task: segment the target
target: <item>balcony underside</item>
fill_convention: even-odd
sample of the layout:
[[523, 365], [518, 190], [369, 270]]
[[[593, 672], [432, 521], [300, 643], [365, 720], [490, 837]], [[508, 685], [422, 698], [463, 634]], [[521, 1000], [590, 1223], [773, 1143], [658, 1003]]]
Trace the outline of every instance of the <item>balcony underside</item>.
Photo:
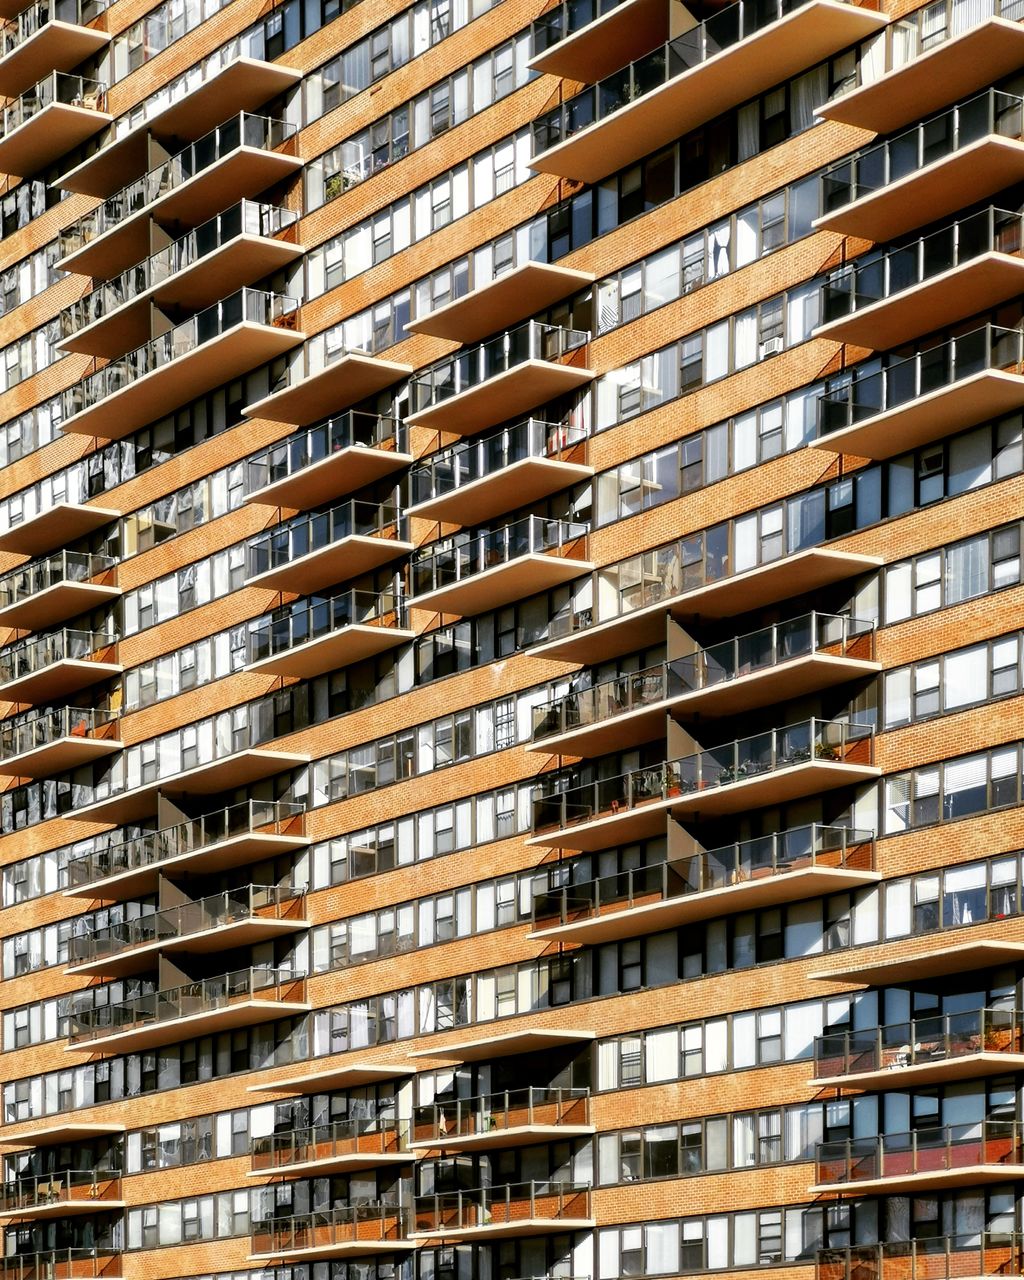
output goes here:
[[89, 1197], [85, 1190], [76, 1192], [76, 1198], [58, 1199], [52, 1202], [45, 1202], [6, 1211], [0, 1211], [0, 1220], [7, 1221], [17, 1220], [22, 1221], [51, 1220], [55, 1218], [112, 1212], [123, 1212], [127, 1206], [124, 1201]]
[[539, 1027], [535, 1028], [460, 1041], [450, 1041], [433, 1047], [410, 1052], [408, 1057], [413, 1060], [428, 1058], [460, 1063], [484, 1061], [576, 1045], [582, 1048], [596, 1039], [596, 1033], [591, 1031], [553, 1029]]
[[810, 0], [785, 17], [716, 54], [533, 158], [530, 167], [534, 170], [593, 183], [664, 146], [732, 108], [789, 79], [882, 28], [888, 20], [884, 15], [837, 0]]
[[829, 230], [877, 242], [888, 241], [914, 229], [934, 222], [998, 192], [1024, 178], [1024, 141], [990, 135], [814, 220], [813, 227], [818, 230]]
[[51, 103], [0, 139], [0, 173], [22, 177], [34, 174], [82, 143], [109, 122], [112, 117], [107, 113], [82, 106], [60, 103]]
[[845, 1182], [820, 1184], [808, 1188], [811, 1196], [835, 1195], [898, 1194], [902, 1192], [913, 1195], [920, 1191], [950, 1189], [1006, 1182], [1024, 1177], [1024, 1164], [991, 1164], [983, 1163], [948, 1169], [937, 1169], [905, 1174], [895, 1173], [889, 1176]]
[[395, 450], [352, 445], [327, 456], [295, 473], [246, 495], [245, 502], [299, 511], [315, 508], [352, 493], [386, 476], [396, 473], [412, 463], [413, 455]]
[[80, 767], [121, 750], [123, 745], [120, 740], [109, 738], [78, 737], [69, 735], [12, 756], [0, 757], [0, 776], [26, 778], [45, 778]]
[[246, 233], [238, 236], [121, 306], [78, 330], [59, 344], [60, 349], [105, 357], [115, 357], [142, 345], [151, 339], [151, 307], [179, 307], [188, 312], [197, 312], [273, 273], [303, 255], [302, 245]]
[[414, 609], [446, 614], [470, 616], [506, 605], [572, 580], [593, 570], [594, 565], [586, 561], [542, 553], [531, 553], [468, 577], [464, 580], [414, 597], [409, 603]]
[[493, 1221], [470, 1227], [441, 1227], [435, 1230], [411, 1232], [410, 1239], [414, 1242], [431, 1243], [444, 1241], [463, 1242], [519, 1238], [593, 1230], [597, 1224], [593, 1218], [572, 1217], [550, 1218], [524, 1218], [507, 1221]]
[[406, 417], [407, 425], [460, 435], [471, 434], [524, 415], [541, 405], [592, 380], [595, 375], [592, 370], [533, 358], [472, 387]]
[[408, 555], [414, 548], [412, 543], [388, 537], [365, 535], [349, 535], [318, 550], [310, 552], [289, 563], [275, 567], [248, 579], [246, 585], [252, 587], [270, 588], [281, 592], [308, 595], [375, 569], [398, 557]]
[[123, 667], [118, 663], [80, 659], [61, 659], [38, 671], [27, 674], [0, 686], [0, 700], [27, 705], [38, 705], [61, 701], [71, 694], [123, 673]]
[[301, 919], [262, 918], [256, 915], [248, 918], [219, 924], [208, 929], [137, 946], [106, 957], [68, 967], [64, 972], [69, 975], [118, 977], [154, 969], [160, 954], [186, 954], [209, 955], [235, 948], [251, 946], [309, 928], [309, 921]]
[[446, 1152], [491, 1150], [514, 1147], [524, 1147], [570, 1140], [592, 1136], [597, 1131], [593, 1125], [533, 1123], [494, 1129], [478, 1133], [462, 1135], [450, 1133], [433, 1139], [410, 1142], [410, 1149], [419, 1153], [433, 1150]]
[[532, 940], [587, 945], [641, 936], [735, 913], [761, 909], [834, 893], [848, 892], [878, 882], [879, 873], [824, 866], [811, 866], [803, 869], [770, 873], [712, 890], [653, 900], [619, 908], [612, 904], [604, 915], [582, 917], [577, 920], [534, 930], [529, 936]]
[[343, 1172], [350, 1173], [391, 1166], [399, 1166], [411, 1163], [416, 1159], [412, 1152], [388, 1152], [365, 1150], [325, 1156], [321, 1158], [292, 1163], [284, 1163], [247, 1171], [246, 1178], [274, 1178], [312, 1174], [316, 1176]]
[[247, 1262], [260, 1262], [289, 1259], [302, 1260], [314, 1260], [324, 1258], [336, 1258], [357, 1257], [362, 1255], [381, 1254], [415, 1249], [417, 1245], [415, 1239], [397, 1238], [383, 1240], [377, 1239], [357, 1240], [306, 1246], [286, 1247], [266, 1252], [252, 1253], [247, 1258]]
[[149, 141], [151, 137], [166, 140], [170, 145], [197, 140], [234, 114], [253, 112], [301, 80], [301, 72], [291, 67], [240, 56], [201, 84], [194, 86], [163, 109], [62, 175], [55, 185], [72, 192], [106, 198], [149, 169], [151, 156]]
[[1003, 966], [1016, 966], [1024, 961], [1024, 942], [979, 940], [973, 942], [949, 945], [943, 948], [894, 959], [849, 964], [808, 974], [809, 979], [873, 986], [891, 985], [906, 986], [956, 974]]
[[295, 1095], [302, 1095], [356, 1088], [375, 1083], [403, 1078], [411, 1074], [413, 1070], [407, 1066], [388, 1066], [356, 1061], [349, 1064], [326, 1070], [307, 1072], [282, 1078], [278, 1080], [247, 1086], [247, 1092]]
[[684, 821], [700, 821], [810, 797], [823, 792], [877, 779], [882, 771], [874, 766], [815, 759], [705, 790], [653, 800], [634, 808], [606, 814], [572, 826], [536, 834], [526, 841], [528, 846], [593, 851], [664, 834], [666, 814], [672, 814]]
[[586, 83], [595, 83], [620, 67], [639, 58], [680, 32], [670, 31], [670, 4], [665, 0], [628, 0], [531, 59], [528, 64], [531, 70]]
[[[407, 331], [469, 344], [513, 326], [544, 311], [571, 294], [593, 283], [593, 273], [537, 262], [528, 262], [489, 283], [409, 324]], [[667, 0], [660, 0], [664, 10]]]
[[135, 430], [162, 417], [181, 405], [287, 352], [304, 341], [305, 335], [293, 329], [245, 321], [105, 396], [99, 402], [74, 414], [62, 423], [63, 432], [119, 441]]
[[414, 368], [408, 364], [380, 359], [367, 354], [347, 353], [316, 372], [299, 378], [289, 385], [243, 408], [245, 416], [294, 425], [307, 425], [331, 416], [407, 378]]
[[71, 619], [114, 600], [122, 594], [120, 588], [89, 582], [74, 582], [64, 581], [43, 589], [0, 609], [0, 627], [9, 627], [21, 630], [37, 631]]
[[[262, 1024], [296, 1014], [310, 1012], [311, 1004], [302, 1001], [241, 999], [223, 1007], [204, 1010], [197, 1008], [196, 1012], [161, 1022], [147, 1023], [66, 1045], [65, 1053], [87, 1053], [142, 1050], [162, 1046], [228, 1030]], [[197, 1007], [204, 1002], [196, 997]]]
[[4, 57], [0, 59], [0, 96], [14, 98], [44, 79], [51, 72], [69, 72], [110, 42], [111, 34], [94, 28], [51, 19]]
[[122, 1124], [93, 1124], [65, 1121], [46, 1126], [21, 1128], [0, 1137], [0, 1146], [32, 1148], [88, 1142], [106, 1136], [115, 1136], [125, 1133], [127, 1127]]
[[682, 717], [696, 716], [720, 717], [779, 703], [877, 673], [881, 670], [881, 663], [816, 653], [700, 689], [683, 693], [617, 716], [612, 712], [593, 723], [532, 742], [526, 748], [532, 752], [591, 757], [634, 746], [665, 735], [665, 713], [675, 712]]
[[682, 619], [701, 617], [726, 618], [814, 592], [881, 566], [881, 558], [819, 547], [811, 548], [710, 584], [663, 599], [562, 638], [549, 641], [530, 650], [530, 656], [558, 661], [590, 664], [665, 642], [667, 614]]
[[411, 516], [470, 527], [519, 507], [525, 507], [593, 477], [594, 469], [586, 465], [549, 458], [538, 457], [522, 459], [481, 478], [464, 484], [450, 492], [418, 504], [408, 510]]
[[953, 383], [886, 412], [877, 414], [862, 422], [813, 439], [810, 446], [827, 452], [876, 459], [888, 458], [940, 439], [954, 432], [1000, 416], [1024, 406], [1024, 375], [989, 369]]
[[[308, 837], [256, 831], [244, 833], [141, 867], [114, 874], [64, 891], [64, 897], [112, 900], [128, 900], [156, 890], [161, 876], [185, 874], [205, 875], [233, 869], [304, 848], [310, 843]], [[154, 801], [147, 806], [152, 809]]]
[[13, 526], [0, 536], [0, 552], [37, 557], [59, 549], [120, 518], [120, 512], [109, 509], [72, 503], [58, 502], [31, 518]]
[[846, 1088], [871, 1092], [906, 1089], [1014, 1073], [1024, 1070], [1024, 1053], [992, 1052], [983, 1051], [915, 1063], [910, 1065], [895, 1065], [875, 1070], [811, 1079], [809, 1087], [824, 1089]]
[[1019, 22], [990, 16], [980, 24], [947, 40], [873, 82], [856, 89], [817, 109], [818, 116], [882, 134], [890, 133], [959, 101], [1019, 70], [1024, 60], [1024, 29]]
[[308, 678], [345, 667], [413, 640], [416, 635], [415, 631], [394, 627], [359, 624], [346, 626], [300, 645], [250, 664], [246, 669], [253, 674]]
[[106, 280], [114, 277], [151, 254], [151, 219], [175, 228], [178, 235], [185, 228], [198, 226], [243, 199], [258, 196], [272, 186], [294, 175], [303, 164], [297, 157], [252, 146], [241, 146], [177, 186], [170, 189], [58, 262], [59, 269]]
[[819, 327], [813, 336], [876, 350], [889, 350], [922, 335], [948, 327], [958, 320], [990, 310], [1024, 293], [1024, 257], [990, 251], [930, 279]]

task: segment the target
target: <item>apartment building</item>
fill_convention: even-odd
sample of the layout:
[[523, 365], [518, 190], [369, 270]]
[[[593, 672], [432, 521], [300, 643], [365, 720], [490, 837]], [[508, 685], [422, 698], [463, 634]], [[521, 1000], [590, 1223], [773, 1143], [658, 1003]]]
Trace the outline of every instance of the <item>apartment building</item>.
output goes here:
[[1024, 561], [1024, 0], [737, 0], [270, 0], [0, 0], [0, 776], [0, 1280], [594, 1280], [770, 1270], [780, 1280], [978, 1280], [1024, 1272]]

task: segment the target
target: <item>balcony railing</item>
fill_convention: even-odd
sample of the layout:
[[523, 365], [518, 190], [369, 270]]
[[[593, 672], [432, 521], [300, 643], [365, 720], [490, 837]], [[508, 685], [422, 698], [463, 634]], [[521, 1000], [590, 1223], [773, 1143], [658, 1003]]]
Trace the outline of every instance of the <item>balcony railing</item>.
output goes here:
[[529, 322], [438, 362], [410, 383], [412, 413], [427, 409], [530, 361], [558, 362], [590, 341], [589, 331], [576, 330], [534, 321]]
[[209, 307], [157, 338], [114, 360], [62, 393], [62, 410], [65, 421], [95, 405], [156, 370], [166, 366], [244, 322], [262, 325], [282, 326], [294, 316], [298, 306], [297, 299], [246, 288]]
[[248, 636], [248, 664], [256, 663], [351, 626], [368, 625], [401, 629], [405, 624], [405, 605], [393, 592], [375, 593], [352, 590], [326, 598], [302, 599], [259, 622]]
[[534, 58], [619, 7], [625, 0], [563, 0], [558, 6], [541, 15], [531, 25], [531, 53]]
[[990, 89], [853, 157], [833, 165], [822, 177], [822, 207], [827, 215], [863, 197], [874, 193], [992, 134], [1019, 140], [1024, 132], [1024, 98]]
[[417, 1107], [413, 1115], [413, 1140], [420, 1144], [429, 1143], [442, 1147], [453, 1139], [494, 1137], [498, 1140], [503, 1133], [529, 1127], [557, 1128], [563, 1126], [588, 1126], [590, 1122], [589, 1091], [584, 1089], [545, 1088], [533, 1086]]
[[109, 738], [117, 736], [109, 731], [119, 718], [118, 713], [92, 708], [62, 707], [0, 722], [0, 758], [5, 760], [23, 755], [66, 738]]
[[403, 424], [394, 418], [358, 411], [351, 411], [284, 439], [247, 460], [245, 488], [248, 495], [286, 479], [341, 451], [355, 447], [403, 453], [406, 445], [406, 432]]
[[305, 899], [302, 892], [289, 886], [271, 886], [250, 884], [101, 928], [85, 936], [71, 935], [68, 958], [73, 966], [117, 956], [130, 949], [170, 942], [253, 919], [282, 920], [301, 917]]
[[372, 1119], [349, 1119], [253, 1138], [251, 1152], [252, 1171], [271, 1173], [282, 1172], [292, 1167], [353, 1157], [402, 1154], [408, 1150], [409, 1123], [389, 1117], [381, 1116]]
[[373, 1247], [386, 1242], [403, 1243], [408, 1234], [408, 1219], [406, 1211], [397, 1205], [375, 1203], [289, 1217], [254, 1224], [251, 1249], [255, 1255], [288, 1253], [317, 1249], [329, 1252], [333, 1247], [351, 1252], [362, 1243]]
[[[138, 1029], [220, 1010], [241, 1002], [275, 1003], [304, 1000], [305, 978], [267, 967], [253, 967], [209, 978], [117, 1003], [97, 1003], [97, 993], [81, 992], [74, 997], [69, 1019], [69, 1043], [74, 1044], [97, 1040], [125, 1031]], [[106, 994], [100, 990], [100, 999]]]
[[536, 741], [600, 723], [691, 693], [712, 688], [733, 680], [766, 671], [784, 663], [817, 654], [871, 660], [874, 653], [873, 623], [842, 616], [813, 612], [697, 651], [692, 655], [612, 678], [588, 689], [578, 690], [534, 708], [532, 739]]
[[530, 516], [497, 529], [478, 531], [465, 535], [456, 535], [451, 544], [440, 549], [428, 547], [418, 554], [411, 567], [412, 594], [414, 598], [462, 581], [530, 554], [552, 554], [557, 556], [572, 557], [579, 543], [588, 534], [588, 525], [579, 522], [550, 519], [538, 516]]
[[153, 867], [246, 834], [301, 834], [304, 829], [304, 807], [293, 802], [266, 802], [250, 800], [125, 841], [95, 851], [67, 863], [68, 883], [70, 887], [83, 887], [122, 873]]
[[815, 1078], [840, 1080], [845, 1076], [913, 1066], [929, 1065], [983, 1052], [998, 1053], [1021, 1053], [1024, 1046], [1020, 1019], [1012, 1009], [979, 1008], [948, 1014], [936, 1014], [858, 1031], [845, 1030], [827, 1033], [815, 1039]]
[[103, 1277], [117, 1277], [120, 1273], [120, 1254], [84, 1247], [36, 1252], [15, 1253], [0, 1257], [0, 1276], [5, 1280], [99, 1280]]
[[1024, 1272], [1024, 1238], [1018, 1233], [977, 1233], [959, 1236], [944, 1236], [818, 1250], [815, 1280], [960, 1280], [964, 1277], [1015, 1276]]
[[20, 1177], [4, 1184], [0, 1190], [0, 1213], [9, 1214], [68, 1203], [94, 1200], [98, 1211], [102, 1209], [104, 1200], [116, 1200], [120, 1174], [114, 1171], [88, 1170], [70, 1170], [38, 1175]]
[[[873, 757], [873, 728], [868, 725], [813, 719], [798, 724], [776, 729], [620, 775], [534, 796], [534, 832], [565, 828], [651, 804], [716, 789], [812, 762], [870, 764]], [[558, 775], [544, 786], [555, 787]]]
[[1009, 1120], [986, 1120], [979, 1122], [821, 1143], [818, 1148], [816, 1184], [820, 1186], [840, 1185], [972, 1169], [979, 1166], [1019, 1166], [1024, 1164], [1024, 1147], [1019, 1123]]
[[3, 136], [7, 135], [33, 118], [46, 108], [55, 104], [81, 108], [97, 112], [105, 111], [106, 95], [106, 86], [100, 82], [59, 72], [53, 72], [16, 98], [3, 110]]
[[252, 539], [247, 548], [247, 578], [251, 579], [275, 569], [279, 569], [303, 557], [325, 549], [350, 537], [369, 537], [391, 540], [401, 539], [404, 522], [395, 504], [348, 501], [326, 511], [299, 516]]
[[852, 315], [883, 300], [888, 300], [929, 280], [990, 252], [1019, 256], [1024, 246], [1024, 215], [992, 206], [948, 225], [907, 245], [865, 255], [834, 271], [822, 287], [823, 321], [827, 323]]
[[847, 385], [822, 395], [819, 401], [819, 426], [822, 436], [863, 422], [876, 416], [913, 403], [922, 397], [988, 370], [998, 370], [1024, 373], [1024, 330], [986, 325], [897, 361], [869, 374], [852, 377]]
[[278, 148], [294, 136], [296, 127], [277, 120], [244, 112], [224, 122], [215, 129], [107, 199], [60, 233], [60, 256], [66, 257], [79, 250], [104, 233], [111, 230], [152, 203], [242, 147], [270, 150]]
[[503, 469], [528, 459], [556, 459], [583, 444], [588, 435], [583, 428], [565, 424], [551, 423], [532, 418], [486, 437], [463, 442], [445, 451], [410, 473], [412, 503], [416, 504], [449, 495], [474, 482], [494, 475]]
[[117, 562], [109, 556], [67, 551], [61, 551], [44, 559], [30, 562], [0, 577], [0, 609], [26, 600], [49, 588], [68, 583], [85, 583], [113, 569]]
[[0, 28], [0, 57], [6, 57], [50, 22], [55, 21], [77, 26], [85, 26], [105, 11], [109, 0], [38, 0]]
[[533, 899], [532, 917], [535, 925], [565, 924], [600, 915], [609, 908], [628, 909], [699, 893], [708, 892], [797, 871], [821, 867], [865, 871], [874, 870], [874, 836], [869, 832], [843, 827], [814, 824], [708, 850], [678, 861], [658, 863], [540, 892]]
[[99, 652], [112, 650], [117, 644], [116, 639], [108, 634], [70, 629], [63, 629], [57, 631], [30, 638], [0, 650], [0, 686], [43, 671], [62, 661], [89, 661]]
[[97, 281], [93, 290], [61, 312], [61, 330], [63, 339], [72, 338], [81, 330], [168, 281], [241, 235], [272, 237], [294, 224], [299, 215], [293, 211], [247, 200], [243, 200], [110, 281]]
[[540, 1181], [533, 1181], [520, 1184], [508, 1184], [468, 1190], [460, 1190], [417, 1197], [415, 1201], [415, 1229], [417, 1233], [472, 1230], [486, 1226], [498, 1229], [528, 1222], [551, 1222], [553, 1231], [562, 1221], [585, 1221], [591, 1218], [591, 1193], [589, 1185]]

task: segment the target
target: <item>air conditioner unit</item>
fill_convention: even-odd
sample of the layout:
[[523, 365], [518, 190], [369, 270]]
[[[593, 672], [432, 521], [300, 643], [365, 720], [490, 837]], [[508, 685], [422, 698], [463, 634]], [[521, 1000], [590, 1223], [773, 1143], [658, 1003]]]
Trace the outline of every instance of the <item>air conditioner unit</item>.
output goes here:
[[761, 343], [759, 347], [759, 358], [762, 359], [779, 354], [783, 351], [784, 345], [782, 337], [773, 337]]

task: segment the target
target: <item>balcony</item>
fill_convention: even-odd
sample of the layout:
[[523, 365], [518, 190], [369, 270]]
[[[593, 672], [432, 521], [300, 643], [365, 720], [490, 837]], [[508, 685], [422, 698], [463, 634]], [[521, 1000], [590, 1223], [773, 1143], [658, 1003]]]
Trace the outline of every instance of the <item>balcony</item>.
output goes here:
[[159, 312], [166, 309], [175, 314], [200, 311], [302, 256], [303, 248], [294, 241], [293, 227], [299, 216], [290, 210], [243, 200], [109, 282], [97, 282], [93, 290], [61, 312], [62, 350], [113, 358], [150, 340], [154, 325], [167, 325], [168, 319]]
[[[217, 124], [239, 114], [252, 113], [302, 80], [301, 72], [289, 66], [239, 54], [224, 64], [212, 59], [191, 69], [186, 86], [183, 76], [174, 86], [172, 100], [142, 104], [155, 110], [139, 119], [134, 113], [119, 117], [112, 131], [115, 135], [57, 180], [56, 185], [65, 190], [105, 199], [124, 187], [126, 179], [147, 173], [155, 156], [205, 137]], [[196, 73], [206, 77], [197, 82]]]
[[246, 969], [164, 990], [119, 1003], [93, 1003], [96, 994], [91, 988], [70, 997], [69, 1038], [68, 1050], [89, 1053], [152, 1048], [203, 1035], [259, 1024], [310, 1011], [305, 980], [279, 970], [264, 967]]
[[992, 89], [832, 167], [822, 176], [823, 215], [814, 221], [814, 227], [874, 241], [888, 241], [988, 197], [1024, 178], [1024, 99]]
[[[784, 803], [878, 778], [880, 770], [873, 765], [873, 730], [868, 726], [835, 721], [809, 720], [596, 782], [543, 791], [534, 798], [534, 833], [527, 845], [588, 851], [603, 849], [664, 833], [667, 814], [693, 822]], [[555, 775], [545, 788], [571, 781], [571, 775]]]
[[12, 525], [0, 537], [0, 552], [37, 557], [61, 548], [118, 519], [121, 514], [115, 510], [64, 502], [57, 502], [22, 521]]
[[987, 325], [864, 375], [853, 371], [845, 387], [822, 395], [819, 401], [819, 434], [810, 444], [817, 449], [868, 458], [888, 458], [1024, 406], [1024, 330]]
[[404, 425], [394, 418], [352, 410], [280, 441], [246, 461], [245, 501], [301, 511], [321, 506], [404, 469], [411, 461]]
[[64, 629], [24, 640], [0, 651], [0, 700], [29, 705], [57, 702], [94, 684], [121, 674], [123, 669], [118, 660], [117, 642], [107, 634]]
[[[530, 260], [436, 309], [406, 326], [408, 332], [430, 335], [462, 343], [473, 343], [542, 312], [575, 292], [591, 285], [595, 277], [592, 273]], [[664, 9], [670, 0], [658, 0]]]
[[117, 441], [191, 400], [294, 348], [305, 339], [297, 329], [297, 302], [291, 298], [247, 288], [207, 308], [144, 345], [116, 359], [62, 393], [63, 432]]
[[819, 1143], [816, 1161], [816, 1185], [810, 1188], [810, 1194], [895, 1194], [975, 1186], [1024, 1178], [1024, 1151], [1019, 1124], [1010, 1120], [987, 1120], [970, 1124], [952, 1125], [873, 1137]]
[[44, 778], [70, 770], [121, 750], [123, 745], [117, 735], [118, 714], [88, 708], [62, 707], [56, 709], [0, 721], [0, 775], [21, 778]]
[[248, 669], [258, 674], [307, 678], [344, 667], [413, 640], [416, 633], [405, 626], [405, 607], [391, 591], [378, 595], [360, 591], [349, 591], [329, 598], [302, 599], [277, 611], [257, 624], [249, 634]]
[[0, 1146], [10, 1146], [28, 1149], [50, 1147], [91, 1141], [98, 1138], [121, 1136], [126, 1132], [126, 1126], [121, 1124], [85, 1123], [72, 1120], [55, 1120], [48, 1124], [41, 1125], [33, 1121], [28, 1128], [17, 1129], [11, 1133], [5, 1131], [0, 1140]]
[[691, 655], [635, 672], [628, 672], [586, 689], [577, 690], [533, 709], [533, 737], [526, 750], [589, 757], [643, 743], [664, 735], [666, 713], [706, 716], [734, 715], [750, 709], [778, 703], [876, 673], [882, 668], [874, 659], [874, 624], [846, 617], [815, 612], [701, 649]]
[[396, 1205], [374, 1203], [273, 1220], [255, 1225], [248, 1262], [294, 1257], [301, 1260], [324, 1258], [342, 1258], [415, 1249], [415, 1242], [409, 1239], [406, 1211]]
[[822, 290], [824, 322], [814, 336], [878, 350], [890, 349], [969, 316], [986, 312], [1024, 292], [1024, 220], [1020, 214], [991, 206], [903, 247], [879, 251], [854, 260], [831, 275]]
[[595, 1042], [596, 1033], [588, 1030], [566, 1030], [550, 1027], [533, 1027], [526, 1029], [459, 1041], [452, 1041], [410, 1052], [408, 1056], [410, 1060], [428, 1059], [454, 1063], [485, 1062], [518, 1055], [576, 1046], [582, 1049]]
[[330, 585], [368, 572], [412, 551], [414, 545], [404, 538], [405, 522], [397, 507], [389, 503], [373, 503], [348, 501], [329, 510], [296, 517], [250, 540], [247, 550], [247, 585], [298, 594], [310, 594]]
[[255, 945], [309, 928], [309, 921], [304, 919], [305, 899], [302, 893], [287, 886], [249, 885], [170, 907], [80, 935], [73, 934], [70, 940], [68, 973], [79, 975], [123, 976], [155, 967], [159, 955], [204, 954]]
[[245, 407], [243, 413], [249, 417], [303, 426], [327, 417], [381, 392], [407, 378], [412, 372], [412, 365], [383, 359], [364, 351], [343, 349], [337, 352], [328, 352], [318, 336], [304, 354], [305, 371], [293, 380], [290, 373], [285, 384], [261, 400]]
[[815, 1280], [963, 1280], [1021, 1274], [1024, 1267], [1024, 1240], [1018, 1233], [974, 1234], [959, 1236], [944, 1236], [818, 1250]]
[[581, 523], [531, 516], [496, 529], [459, 534], [430, 545], [417, 555], [411, 566], [412, 608], [470, 616], [531, 596], [592, 571], [593, 565], [579, 556], [585, 552], [588, 527]]
[[28, 630], [40, 630], [111, 602], [122, 594], [116, 584], [116, 562], [112, 557], [67, 551], [62, 551], [43, 560], [24, 565], [0, 577], [0, 626]]
[[22, 177], [38, 172], [100, 130], [112, 118], [106, 111], [106, 87], [101, 83], [54, 71], [4, 108], [0, 144], [0, 173]]
[[819, 116], [879, 133], [890, 133], [912, 121], [982, 89], [1019, 70], [1024, 57], [1024, 32], [1020, 0], [988, 0], [976, 7], [965, 8], [951, 0], [934, 4], [893, 22], [858, 57], [856, 78], [846, 91], [816, 112]]
[[10, 1254], [0, 1258], [0, 1277], [4, 1280], [118, 1280], [121, 1274], [121, 1254], [103, 1252], [93, 1248], [76, 1249], [56, 1249], [44, 1252]]
[[554, 889], [534, 898], [532, 939], [548, 942], [590, 944], [640, 936], [738, 912], [754, 910], [855, 889], [877, 882], [872, 833], [813, 824], [640, 868]]
[[305, 848], [309, 844], [302, 805], [289, 802], [265, 802], [251, 800], [102, 848], [67, 863], [68, 885], [64, 896], [124, 901], [155, 891], [162, 876], [173, 878], [180, 874], [211, 875]]
[[888, 19], [883, 14], [840, 0], [767, 0], [766, 4], [740, 0], [564, 102], [534, 123], [534, 170], [592, 183], [656, 151], [693, 129], [792, 77], [882, 28]]
[[508, 1184], [470, 1190], [444, 1192], [416, 1198], [414, 1240], [426, 1243], [440, 1240], [467, 1241], [522, 1237], [590, 1230], [597, 1226], [592, 1213], [590, 1186], [537, 1181], [520, 1184]]
[[407, 416], [407, 424], [460, 435], [470, 434], [523, 415], [552, 399], [571, 391], [594, 378], [593, 371], [580, 365], [584, 349], [590, 339], [590, 333], [531, 321], [470, 349], [459, 352], [431, 366], [426, 373], [413, 380], [410, 387], [412, 413]]
[[1024, 961], [1024, 942], [1006, 941], [980, 938], [966, 943], [948, 944], [939, 948], [907, 954], [905, 948], [900, 956], [892, 959], [842, 959], [836, 967], [808, 974], [808, 979], [873, 986], [890, 985], [908, 987], [952, 975], [976, 972], [1002, 966], [1017, 966]]
[[4, 1184], [0, 1190], [0, 1219], [37, 1220], [124, 1210], [125, 1204], [121, 1198], [121, 1180], [118, 1172], [91, 1170], [72, 1170], [19, 1178]]
[[669, 39], [671, 3], [667, 0], [564, 0], [546, 13], [532, 23], [530, 69], [585, 83], [594, 83]]
[[415, 1108], [413, 1118], [413, 1150], [471, 1151], [534, 1145], [594, 1135], [595, 1130], [590, 1117], [590, 1099], [588, 1090], [528, 1087]]
[[338, 1067], [302, 1072], [298, 1074], [247, 1086], [248, 1093], [299, 1096], [358, 1088], [365, 1086], [406, 1077], [413, 1073], [413, 1068], [406, 1066], [384, 1066], [356, 1059]]
[[981, 1008], [954, 1013], [930, 1015], [858, 1031], [843, 1030], [828, 1033], [815, 1039], [814, 1088], [834, 1087], [874, 1091], [899, 1090], [1015, 1072], [1024, 1069], [1024, 1039], [1020, 1020], [1011, 1008]]
[[529, 505], [593, 477], [593, 468], [586, 464], [586, 430], [567, 424], [548, 423], [533, 418], [483, 438], [465, 441], [430, 458], [410, 474], [411, 516], [466, 526], [474, 525], [513, 509]]
[[52, 72], [68, 72], [102, 49], [112, 39], [108, 32], [89, 26], [106, 8], [106, 0], [59, 0], [52, 4], [47, 0], [39, 0], [20, 13], [0, 30], [0, 95], [9, 98], [16, 97]]
[[345, 1120], [259, 1137], [252, 1139], [250, 1178], [313, 1173], [318, 1176], [334, 1172], [357, 1172], [385, 1166], [411, 1163], [415, 1158], [408, 1148], [407, 1122], [381, 1117], [371, 1120], [363, 1119]]
[[240, 113], [112, 195], [61, 233], [59, 269], [108, 280], [151, 255], [152, 220], [174, 227], [198, 227], [242, 199], [252, 199], [270, 187], [294, 175], [302, 163], [294, 152], [295, 127], [264, 117]]

